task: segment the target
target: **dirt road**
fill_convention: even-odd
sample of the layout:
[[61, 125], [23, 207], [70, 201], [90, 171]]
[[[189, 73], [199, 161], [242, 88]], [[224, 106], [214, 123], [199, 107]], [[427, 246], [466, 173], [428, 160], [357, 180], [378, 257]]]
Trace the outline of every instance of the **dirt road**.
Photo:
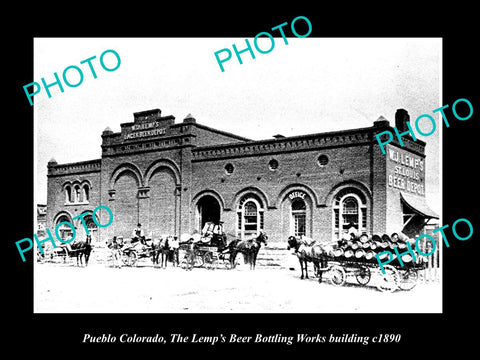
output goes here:
[[34, 312], [97, 313], [182, 313], [186, 312], [215, 313], [235, 312], [242, 313], [290, 313], [307, 312], [322, 313], [335, 312], [339, 313], [370, 312], [441, 312], [441, 287], [439, 283], [417, 285], [413, 290], [382, 293], [372, 286], [365, 287], [349, 284], [336, 288], [327, 280], [320, 285], [316, 279], [299, 280], [299, 272], [282, 269], [258, 269], [251, 271], [245, 267], [232, 270], [221, 269], [211, 270], [196, 268], [191, 271], [170, 267], [164, 269], [147, 266], [133, 268], [125, 267], [120, 269], [98, 264], [92, 264], [85, 268], [69, 265], [47, 264], [35, 264], [34, 275]]

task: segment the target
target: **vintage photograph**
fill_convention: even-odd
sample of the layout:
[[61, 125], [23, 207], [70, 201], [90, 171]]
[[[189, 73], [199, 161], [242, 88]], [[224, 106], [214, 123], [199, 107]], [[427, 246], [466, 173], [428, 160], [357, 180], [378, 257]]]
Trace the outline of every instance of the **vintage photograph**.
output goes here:
[[[36, 229], [43, 246], [34, 246], [34, 313], [442, 313], [442, 252], [446, 250], [440, 234], [433, 231], [442, 225], [442, 117], [435, 109], [442, 107], [442, 38], [319, 38], [288, 35], [288, 43], [272, 32], [274, 42], [267, 36], [249, 42], [242, 38], [34, 38], [34, 90], [34, 172]], [[220, 66], [215, 53], [222, 50], [232, 57]], [[380, 144], [376, 134], [392, 133], [391, 141]], [[427, 117], [416, 119], [426, 113], [437, 121], [436, 132]]]

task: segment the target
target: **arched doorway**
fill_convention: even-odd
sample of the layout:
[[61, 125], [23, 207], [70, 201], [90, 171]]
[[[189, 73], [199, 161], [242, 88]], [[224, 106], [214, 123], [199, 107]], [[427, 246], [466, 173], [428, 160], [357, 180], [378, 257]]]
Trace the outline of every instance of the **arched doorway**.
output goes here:
[[67, 241], [71, 239], [73, 235], [73, 231], [72, 226], [70, 226], [64, 223], [68, 223], [73, 224], [71, 217], [67, 215], [63, 214], [63, 215], [59, 216], [55, 222], [55, 226], [57, 233], [63, 241]]
[[311, 197], [305, 190], [298, 188], [294, 188], [289, 191], [284, 193], [281, 208], [281, 224], [282, 232], [281, 236], [286, 239], [289, 236], [305, 236], [312, 237], [312, 214], [313, 202]]
[[149, 180], [150, 193], [149, 194], [150, 198], [149, 221], [149, 229], [146, 230], [148, 235], [151, 231], [153, 238], [164, 234], [171, 235], [175, 234], [176, 222], [176, 214], [175, 183], [175, 176], [172, 170], [166, 167], [158, 167], [153, 173]]
[[89, 233], [92, 237], [92, 239], [94, 242], [99, 240], [98, 235], [98, 228], [94, 221], [92, 214], [89, 214], [84, 217], [85, 224], [87, 228]]
[[117, 236], [123, 236], [126, 238], [131, 238], [131, 232], [138, 222], [138, 199], [137, 197], [139, 182], [135, 174], [130, 170], [124, 170], [117, 178], [114, 184], [115, 196], [114, 215], [115, 213], [114, 222], [114, 231]]
[[295, 236], [304, 236], [307, 234], [306, 209], [306, 205], [305, 201], [301, 198], [297, 198], [292, 201], [291, 206], [291, 233]]
[[219, 202], [213, 196], [209, 195], [205, 195], [197, 202], [198, 218], [199, 230], [203, 229], [204, 224], [209, 221], [213, 222], [218, 224], [220, 220], [220, 214], [221, 210]]

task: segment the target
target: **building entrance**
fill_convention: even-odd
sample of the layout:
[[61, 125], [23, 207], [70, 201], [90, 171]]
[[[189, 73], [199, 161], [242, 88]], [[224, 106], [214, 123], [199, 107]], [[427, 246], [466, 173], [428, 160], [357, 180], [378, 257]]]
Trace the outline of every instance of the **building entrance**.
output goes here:
[[206, 222], [212, 222], [218, 224], [220, 220], [220, 205], [214, 197], [209, 195], [204, 195], [198, 202], [197, 206], [198, 210], [199, 222], [198, 221], [199, 227], [199, 231], [201, 231]]

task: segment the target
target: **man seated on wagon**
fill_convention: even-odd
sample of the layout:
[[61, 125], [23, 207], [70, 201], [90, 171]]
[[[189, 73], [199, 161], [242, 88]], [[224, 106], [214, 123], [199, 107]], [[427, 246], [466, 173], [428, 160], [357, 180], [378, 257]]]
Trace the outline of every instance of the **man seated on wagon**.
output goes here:
[[133, 244], [139, 241], [144, 245], [145, 245], [145, 238], [143, 228], [142, 230], [141, 225], [142, 224], [138, 223], [136, 228], [133, 229], [132, 234], [132, 239], [131, 243]]

